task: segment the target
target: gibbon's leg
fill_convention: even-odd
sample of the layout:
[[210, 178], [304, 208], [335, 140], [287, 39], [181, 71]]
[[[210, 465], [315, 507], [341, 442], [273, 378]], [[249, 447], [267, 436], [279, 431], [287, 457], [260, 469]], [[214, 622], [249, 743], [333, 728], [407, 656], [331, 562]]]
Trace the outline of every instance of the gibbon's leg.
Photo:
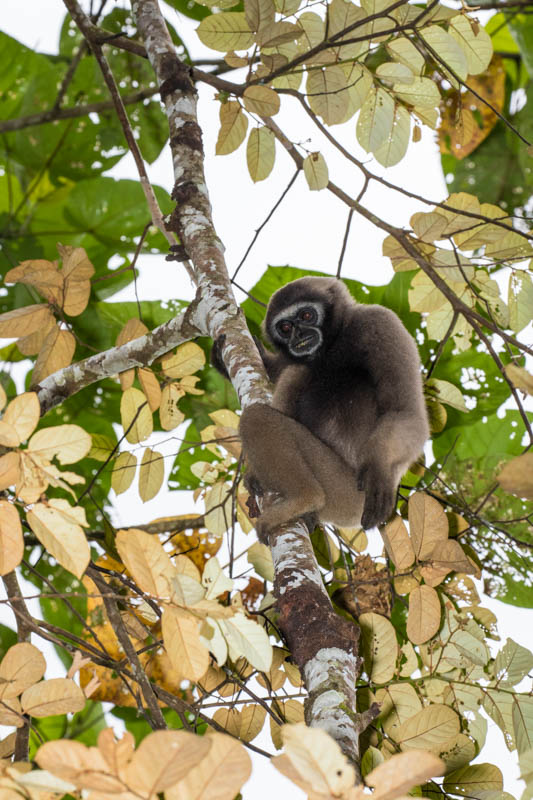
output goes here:
[[255, 404], [246, 408], [241, 417], [240, 432], [250, 475], [249, 481], [259, 483], [264, 492], [274, 492], [281, 497], [265, 507], [256, 528], [260, 539], [264, 541], [267, 533], [276, 526], [310, 513], [315, 514], [321, 519], [342, 524], [358, 524], [362, 508], [363, 495], [357, 491], [356, 476], [347, 464], [325, 444], [318, 440], [304, 425], [265, 404]]

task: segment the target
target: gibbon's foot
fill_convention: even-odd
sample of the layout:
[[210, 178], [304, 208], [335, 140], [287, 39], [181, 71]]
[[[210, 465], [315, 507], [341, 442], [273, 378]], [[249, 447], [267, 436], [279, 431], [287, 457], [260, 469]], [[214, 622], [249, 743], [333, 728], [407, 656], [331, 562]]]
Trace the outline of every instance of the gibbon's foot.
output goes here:
[[382, 470], [374, 463], [370, 462], [361, 468], [358, 480], [359, 487], [365, 494], [364, 510], [362, 515], [361, 522], [363, 529], [368, 530], [386, 521], [393, 511], [395, 499], [395, 489], [384, 476]]
[[226, 378], [229, 379], [228, 373], [225, 365], [222, 359], [221, 352], [223, 346], [226, 338], [226, 334], [221, 334], [213, 342], [210, 358], [212, 366], [216, 368], [218, 372]]

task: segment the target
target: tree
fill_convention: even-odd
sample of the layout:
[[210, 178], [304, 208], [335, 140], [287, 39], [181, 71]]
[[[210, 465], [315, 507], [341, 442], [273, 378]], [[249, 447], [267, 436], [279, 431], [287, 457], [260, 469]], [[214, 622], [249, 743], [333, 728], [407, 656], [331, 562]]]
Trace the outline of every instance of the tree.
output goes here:
[[[313, 798], [361, 798], [363, 780], [384, 800], [414, 791], [425, 797], [502, 795], [503, 775], [496, 765], [471, 762], [483, 748], [489, 714], [518, 755], [529, 798], [533, 787], [532, 694], [515, 688], [533, 669], [533, 654], [510, 638], [493, 656], [486, 642], [497, 637], [495, 616], [483, 606], [471, 576], [484, 574], [487, 591], [511, 604], [530, 606], [533, 432], [525, 395], [533, 394], [533, 378], [525, 367], [533, 296], [529, 204], [532, 109], [519, 101], [532, 87], [530, 4], [506, 0], [485, 27], [467, 9], [398, 0], [333, 1], [311, 7], [292, 0], [171, 2], [180, 13], [199, 21], [198, 38], [223, 56], [196, 61], [154, 0], [134, 0], [132, 12], [64, 0], [67, 12], [57, 55], [38, 54], [4, 34], [0, 133], [4, 293], [1, 298], [0, 335], [17, 340], [1, 351], [6, 365], [22, 362], [27, 391], [17, 393], [7, 365], [2, 373], [0, 433], [0, 569], [16, 625], [1, 627], [0, 723], [16, 728], [1, 744], [3, 789], [6, 798], [61, 796], [168, 798], [234, 798], [251, 772], [247, 751], [269, 717], [273, 746], [286, 748], [272, 763]], [[269, 398], [266, 377], [246, 326], [258, 334], [263, 305], [274, 289], [305, 272], [292, 267], [268, 268], [239, 309], [211, 216], [196, 98], [203, 85], [215, 86], [221, 104], [217, 154], [233, 153], [246, 139], [247, 166], [253, 181], [267, 180], [280, 147], [293, 161], [294, 175], [265, 224], [303, 171], [309, 190], [333, 194], [348, 213], [337, 273], [344, 278], [344, 253], [353, 217], [359, 214], [384, 233], [383, 250], [396, 272], [387, 286], [345, 281], [359, 302], [380, 302], [398, 312], [420, 346], [433, 435], [433, 460], [413, 465], [402, 482], [397, 513], [383, 529], [384, 556], [372, 560], [364, 531], [306, 529], [301, 521], [271, 533], [270, 548], [255, 542], [246, 549], [252, 575], [236, 580], [236, 528], [252, 530], [241, 474], [236, 407]], [[441, 203], [418, 196], [422, 209], [400, 228], [370, 209], [367, 190], [377, 182], [399, 196], [412, 196], [359, 160], [331, 129], [356, 117], [356, 140], [384, 168], [397, 164], [424, 124], [436, 129], [452, 194]], [[151, 433], [172, 431], [186, 425], [171, 473], [173, 486], [203, 495], [206, 513], [167, 517], [116, 532], [110, 520], [111, 499], [136, 481], [143, 502], [157, 495], [164, 480], [163, 458]], [[113, 294], [136, 279], [139, 255], [162, 252], [186, 269], [198, 292], [193, 302], [111, 302]], [[309, 123], [362, 177], [355, 194], [329, 179], [326, 156], [290, 139], [275, 117], [289, 99], [298, 104]], [[172, 195], [150, 184], [145, 167], [167, 146], [171, 150], [175, 184]], [[208, 339], [225, 335], [224, 357], [239, 400], [207, 363]], [[68, 670], [65, 677], [43, 679], [46, 661], [30, 635], [53, 643]], [[135, 159], [139, 181], [114, 180], [104, 174], [129, 151]], [[101, 702], [111, 702], [128, 731], [118, 742], [102, 717]], [[35, 584], [42, 617], [30, 613], [20, 578]], [[225, 570], [216, 556], [225, 537], [231, 557]]]

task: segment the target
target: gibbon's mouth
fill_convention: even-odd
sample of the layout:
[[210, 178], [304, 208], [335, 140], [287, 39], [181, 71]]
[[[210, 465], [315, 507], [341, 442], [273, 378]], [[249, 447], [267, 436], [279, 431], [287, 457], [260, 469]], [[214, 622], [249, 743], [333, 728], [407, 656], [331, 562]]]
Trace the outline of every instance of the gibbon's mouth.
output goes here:
[[291, 343], [290, 350], [293, 355], [306, 355], [315, 352], [320, 345], [320, 337], [313, 333], [299, 341]]

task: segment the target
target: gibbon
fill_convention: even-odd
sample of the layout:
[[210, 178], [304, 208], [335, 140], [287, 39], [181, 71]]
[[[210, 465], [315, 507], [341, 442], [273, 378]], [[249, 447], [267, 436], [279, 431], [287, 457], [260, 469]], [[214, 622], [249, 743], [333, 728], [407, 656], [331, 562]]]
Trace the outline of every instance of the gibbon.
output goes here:
[[[394, 508], [399, 480], [410, 464], [418, 457], [429, 434], [417, 345], [396, 315], [384, 306], [357, 304], [339, 279], [321, 277], [305, 277], [289, 283], [274, 293], [269, 302], [263, 329], [276, 353], [258, 345], [268, 376], [275, 386], [272, 405], [254, 404], [242, 411], [240, 431], [247, 466], [246, 485], [256, 494], [269, 493], [256, 527], [263, 542], [274, 527], [303, 516], [308, 524], [319, 522], [369, 529], [387, 520]], [[211, 362], [227, 377], [227, 373], [220, 355], [221, 343], [216, 341]]]

